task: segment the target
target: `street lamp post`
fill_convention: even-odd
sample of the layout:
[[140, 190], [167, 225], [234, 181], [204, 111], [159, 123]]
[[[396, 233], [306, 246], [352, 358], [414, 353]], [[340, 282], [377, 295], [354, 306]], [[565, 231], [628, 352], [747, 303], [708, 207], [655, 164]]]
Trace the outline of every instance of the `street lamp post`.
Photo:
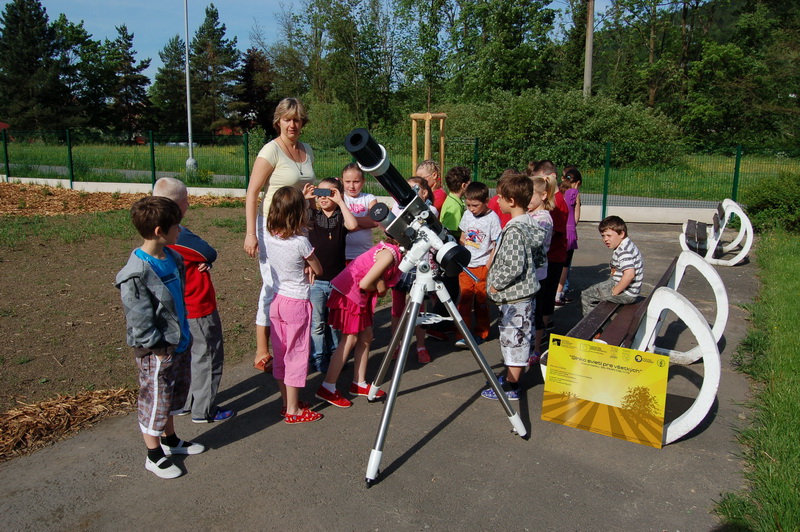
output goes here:
[[188, 141], [189, 155], [186, 161], [186, 168], [187, 172], [191, 172], [196, 171], [198, 166], [196, 160], [193, 156], [193, 145], [192, 126], [191, 103], [190, 75], [189, 64], [189, 37], [188, 14], [188, 0], [184, 0], [185, 28], [185, 68], [186, 90], [187, 114], [188, 136]]

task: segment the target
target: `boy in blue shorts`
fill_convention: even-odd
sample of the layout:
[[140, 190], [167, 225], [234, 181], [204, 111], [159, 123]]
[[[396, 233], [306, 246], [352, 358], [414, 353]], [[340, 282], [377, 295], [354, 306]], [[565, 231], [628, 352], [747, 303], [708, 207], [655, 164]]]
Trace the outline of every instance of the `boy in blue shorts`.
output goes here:
[[126, 341], [133, 349], [139, 371], [138, 420], [147, 450], [145, 468], [161, 478], [176, 478], [183, 472], [168, 457], [174, 454], [193, 455], [205, 451], [204, 445], [180, 440], [175, 433], [173, 416], [182, 412], [189, 391], [191, 337], [184, 301], [185, 270], [182, 257], [165, 246], [175, 245], [180, 232], [181, 210], [175, 202], [167, 198], [150, 196], [137, 201], [131, 208], [131, 220], [144, 241], [142, 246], [132, 252], [125, 267], [117, 274], [115, 284], [120, 290], [126, 322]]

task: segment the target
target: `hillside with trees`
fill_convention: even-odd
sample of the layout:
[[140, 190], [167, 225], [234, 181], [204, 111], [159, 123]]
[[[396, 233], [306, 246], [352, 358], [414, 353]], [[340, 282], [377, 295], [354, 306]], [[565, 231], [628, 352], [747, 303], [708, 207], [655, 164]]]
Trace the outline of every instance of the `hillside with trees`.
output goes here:
[[[457, 134], [527, 140], [546, 135], [558, 139], [604, 142], [621, 124], [603, 119], [616, 106], [615, 116], [646, 122], [639, 139], [654, 142], [682, 140], [690, 149], [727, 150], [739, 143], [762, 149], [796, 150], [800, 128], [800, 7], [795, 0], [614, 0], [595, 18], [592, 93], [588, 101], [574, 96], [583, 89], [586, 1], [568, 0], [557, 9], [545, 0], [332, 0], [305, 0], [291, 11], [275, 13], [283, 33], [268, 39], [256, 21], [251, 31], [252, 46], [242, 52], [236, 38], [229, 39], [214, 3], [205, 7], [205, 18], [189, 43], [194, 131], [200, 135], [260, 128], [269, 131], [274, 104], [286, 95], [301, 95], [313, 114], [326, 119], [310, 123], [308, 131], [333, 140], [357, 124], [389, 135], [408, 135], [407, 114], [426, 110], [451, 112]], [[51, 18], [38, 0], [10, 0], [0, 12], [0, 119], [11, 124], [13, 130], [77, 130], [90, 137], [128, 142], [145, 130], [179, 134], [186, 129], [184, 60], [185, 43], [179, 35], [168, 37], [159, 55], [163, 63], [152, 81], [143, 75], [152, 58], [137, 58], [134, 34], [120, 21], [115, 39], [96, 40], [84, 28], [61, 15]]]

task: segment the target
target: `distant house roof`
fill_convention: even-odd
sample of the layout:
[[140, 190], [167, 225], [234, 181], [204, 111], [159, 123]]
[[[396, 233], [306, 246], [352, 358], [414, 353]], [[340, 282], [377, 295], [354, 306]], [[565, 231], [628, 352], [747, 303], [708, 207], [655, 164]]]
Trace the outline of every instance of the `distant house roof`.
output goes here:
[[11, 126], [7, 123], [0, 121], [0, 130], [5, 129], [9, 129], [10, 127]]

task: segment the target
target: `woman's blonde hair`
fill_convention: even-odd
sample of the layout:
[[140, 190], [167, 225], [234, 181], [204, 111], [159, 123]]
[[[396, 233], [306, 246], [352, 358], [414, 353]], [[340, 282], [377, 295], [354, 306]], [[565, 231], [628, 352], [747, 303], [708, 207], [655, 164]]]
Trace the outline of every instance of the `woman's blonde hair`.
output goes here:
[[276, 132], [280, 133], [280, 128], [279, 123], [282, 118], [287, 117], [291, 118], [299, 117], [304, 127], [308, 122], [308, 116], [305, 108], [298, 98], [288, 97], [280, 101], [276, 107], [273, 119], [273, 127]]
[[289, 238], [296, 235], [301, 235], [306, 224], [307, 210], [306, 201], [301, 191], [294, 186], [283, 186], [274, 193], [267, 218], [267, 230], [283, 239]]

